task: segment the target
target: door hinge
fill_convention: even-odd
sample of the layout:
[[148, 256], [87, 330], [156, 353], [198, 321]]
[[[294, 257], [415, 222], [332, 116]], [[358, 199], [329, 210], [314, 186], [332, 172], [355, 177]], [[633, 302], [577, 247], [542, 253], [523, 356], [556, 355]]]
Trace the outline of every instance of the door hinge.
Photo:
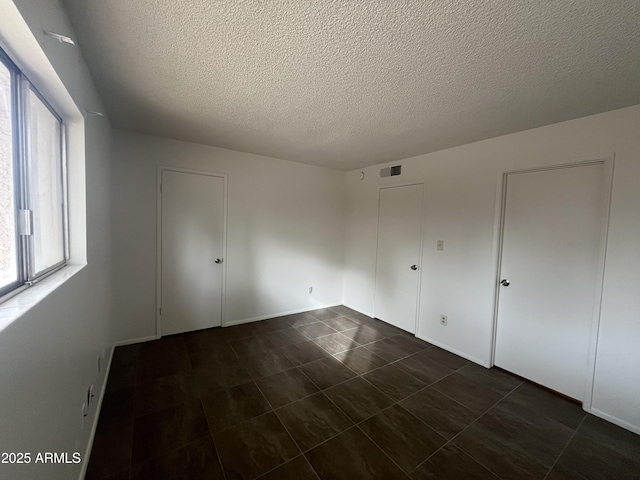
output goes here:
[[159, 314], [161, 317], [162, 313], [162, 307], [159, 307]]
[[31, 210], [26, 209], [22, 209], [18, 211], [18, 225], [19, 235], [24, 236], [31, 236], [33, 233], [33, 215]]

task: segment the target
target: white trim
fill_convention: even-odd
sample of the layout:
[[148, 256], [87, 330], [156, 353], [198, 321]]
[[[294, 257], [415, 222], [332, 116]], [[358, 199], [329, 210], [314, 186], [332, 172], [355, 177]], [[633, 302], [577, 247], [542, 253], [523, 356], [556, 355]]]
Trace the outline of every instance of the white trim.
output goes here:
[[372, 307], [372, 313], [371, 317], [375, 318], [376, 302], [377, 293], [378, 289], [378, 261], [380, 222], [380, 191], [381, 187], [378, 187], [376, 222], [376, 243], [374, 265], [374, 287]]
[[424, 205], [426, 196], [424, 195], [425, 191], [425, 184], [422, 182], [422, 192], [420, 218], [420, 234], [418, 266], [419, 272], [418, 277], [416, 297], [416, 314], [415, 325], [413, 334], [417, 336], [419, 332], [419, 324], [421, 309], [421, 293], [423, 273], [423, 258], [425, 234], [426, 223], [425, 220], [425, 205]]
[[140, 343], [156, 340], [157, 339], [156, 335], [151, 335], [153, 336], [148, 336], [136, 338], [125, 340], [118, 341], [114, 343], [114, 347], [125, 346]]
[[372, 314], [370, 312], [366, 312], [360, 309], [343, 302], [343, 304], [342, 305], [355, 311], [364, 315], [368, 317], [374, 318]]
[[221, 326], [226, 326], [226, 320], [227, 316], [226, 307], [226, 296], [227, 274], [228, 263], [227, 250], [228, 220], [228, 187], [229, 177], [227, 174], [223, 174], [223, 232], [223, 244], [222, 248], [223, 262], [222, 266], [221, 303]]
[[494, 274], [494, 290], [492, 312], [492, 322], [489, 341], [490, 349], [488, 361], [489, 366], [495, 366], [495, 349], [497, 334], [497, 322], [500, 287], [502, 237], [502, 231], [504, 220], [504, 210], [503, 206], [505, 199], [506, 189], [504, 185], [505, 181], [505, 171], [500, 171], [497, 176], [495, 205], [494, 206], [494, 227], [492, 249], [492, 263], [495, 267]]
[[595, 408], [590, 408], [589, 410], [585, 409], [588, 413], [594, 414], [593, 415], [605, 420], [618, 426], [640, 435], [640, 426], [635, 425], [628, 422], [619, 418], [601, 411]]
[[155, 304], [156, 326], [156, 333], [155, 338], [157, 339], [161, 338], [161, 317], [160, 312], [162, 300], [162, 280], [162, 260], [162, 202], [162, 196], [161, 192], [162, 184], [162, 176], [163, 170], [159, 165], [156, 170], [156, 300]]
[[416, 337], [433, 345], [454, 354], [466, 359], [470, 361], [483, 366], [487, 368], [491, 368], [491, 365], [487, 362], [467, 354], [466, 353], [450, 347], [442, 343], [424, 336], [416, 335]]
[[603, 220], [600, 249], [596, 276], [597, 284], [594, 294], [594, 309], [591, 322], [585, 380], [585, 392], [583, 396], [583, 407], [587, 412], [591, 409], [597, 349], [597, 340], [600, 323], [600, 314], [602, 302], [607, 243], [611, 201], [613, 190], [614, 152], [580, 159], [569, 162], [539, 167], [517, 170], [504, 170], [499, 172], [496, 196], [496, 206], [494, 232], [493, 260], [495, 265], [493, 315], [490, 357], [488, 366], [495, 366], [495, 356], [499, 301], [501, 268], [506, 202], [506, 184], [508, 175], [572, 168], [593, 165], [603, 165], [605, 169], [605, 183], [606, 193], [604, 197]]
[[599, 334], [604, 285], [604, 279], [611, 206], [613, 190], [613, 182], [615, 155], [612, 154], [603, 159], [605, 172], [603, 216], [601, 230], [600, 248], [597, 268], [596, 285], [594, 292], [594, 303], [589, 340], [585, 378], [585, 393], [583, 401], [583, 409], [591, 409], [593, 400], [596, 367], [597, 347]]
[[112, 364], [113, 357], [115, 346], [110, 349], [109, 358], [105, 369], [104, 370], [102, 386], [96, 407], [93, 419], [93, 423], [84, 456], [82, 458], [82, 464], [79, 479], [84, 480], [86, 475], [95, 436], [96, 433], [104, 397]]
[[[237, 320], [229, 321], [221, 327], [227, 327], [264, 320], [300, 313], [305, 313], [319, 309], [335, 307], [342, 305], [333, 303], [334, 304], [328, 304], [287, 311], [255, 317]], [[156, 334], [151, 336], [148, 336], [125, 340], [119, 341], [114, 344], [114, 347], [123, 346], [157, 340]]]
[[156, 182], [156, 334], [155, 338], [158, 339], [162, 337], [162, 327], [160, 311], [162, 304], [162, 193], [161, 188], [163, 171], [169, 171], [222, 178], [223, 180], [223, 225], [222, 256], [223, 260], [222, 269], [221, 298], [221, 326], [226, 326], [226, 293], [227, 271], [227, 244], [228, 222], [228, 174], [210, 171], [198, 170], [165, 165], [157, 165]]
[[304, 313], [315, 310], [319, 309], [335, 307], [341, 304], [327, 304], [325, 305], [319, 305], [307, 308], [293, 310], [272, 314], [255, 317], [244, 319], [229, 321], [222, 327], [226, 327], [233, 326], [248, 323], [290, 315], [300, 313]]

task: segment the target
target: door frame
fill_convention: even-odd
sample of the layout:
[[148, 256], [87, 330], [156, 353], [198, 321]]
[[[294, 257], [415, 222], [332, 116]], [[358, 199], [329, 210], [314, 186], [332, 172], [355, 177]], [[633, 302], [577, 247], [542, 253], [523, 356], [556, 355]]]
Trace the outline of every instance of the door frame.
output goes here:
[[522, 174], [595, 165], [604, 165], [604, 172], [603, 213], [596, 279], [596, 287], [594, 293], [594, 306], [592, 314], [588, 346], [583, 403], [582, 408], [586, 411], [590, 411], [592, 403], [598, 336], [599, 332], [608, 236], [613, 180], [615, 153], [581, 159], [573, 162], [553, 164], [546, 166], [513, 170], [502, 170], [498, 176], [496, 199], [496, 216], [494, 224], [494, 242], [493, 263], [495, 267], [494, 286], [494, 297], [490, 362], [490, 366], [495, 366], [495, 357], [500, 288], [500, 279], [502, 263], [502, 254], [506, 207], [507, 185], [508, 175]]
[[223, 236], [222, 255], [223, 260], [222, 267], [221, 316], [221, 326], [226, 327], [226, 289], [227, 267], [227, 235], [228, 213], [228, 175], [209, 171], [190, 169], [172, 166], [168, 166], [158, 165], [156, 179], [156, 281], [156, 339], [160, 339], [162, 335], [161, 310], [162, 300], [162, 176], [165, 171], [171, 172], [184, 173], [223, 178]]
[[414, 331], [414, 336], [418, 337], [419, 331], [419, 323], [421, 303], [421, 292], [422, 272], [423, 254], [424, 232], [424, 209], [425, 193], [424, 195], [425, 185], [423, 182], [414, 182], [408, 183], [379, 186], [378, 190], [377, 209], [376, 249], [375, 254], [374, 285], [374, 293], [372, 313], [374, 318], [377, 318], [375, 310], [376, 302], [376, 297], [378, 290], [377, 280], [379, 236], [380, 226], [380, 197], [382, 189], [413, 186], [418, 185], [422, 186], [422, 199], [420, 207], [420, 233], [418, 263], [417, 263], [419, 273], [416, 294], [416, 313]]

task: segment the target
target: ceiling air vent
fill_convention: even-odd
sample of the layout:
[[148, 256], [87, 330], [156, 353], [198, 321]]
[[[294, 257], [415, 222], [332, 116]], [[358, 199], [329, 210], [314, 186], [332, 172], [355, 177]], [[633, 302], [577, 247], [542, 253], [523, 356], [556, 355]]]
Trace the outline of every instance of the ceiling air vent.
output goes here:
[[380, 177], [385, 177], [396, 176], [401, 174], [401, 165], [396, 165], [398, 166], [395, 166], [384, 168], [380, 170]]

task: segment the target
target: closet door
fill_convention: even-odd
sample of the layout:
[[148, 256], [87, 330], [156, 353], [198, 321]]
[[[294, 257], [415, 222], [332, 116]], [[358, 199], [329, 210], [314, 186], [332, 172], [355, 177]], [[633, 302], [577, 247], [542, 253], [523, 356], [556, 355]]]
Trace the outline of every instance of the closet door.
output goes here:
[[581, 401], [584, 395], [590, 332], [597, 299], [596, 290], [605, 200], [605, 168], [603, 164], [587, 165], [511, 174], [507, 175], [504, 211], [503, 233], [495, 360], [496, 365]]
[[207, 328], [221, 325], [223, 285], [224, 210], [225, 178], [218, 176], [163, 170], [161, 184], [161, 283], [160, 290], [161, 334], [166, 335]]
[[421, 242], [421, 235], [423, 191], [423, 184], [380, 188], [379, 213], [375, 300], [374, 312], [376, 317], [402, 329], [415, 334], [416, 330]]

